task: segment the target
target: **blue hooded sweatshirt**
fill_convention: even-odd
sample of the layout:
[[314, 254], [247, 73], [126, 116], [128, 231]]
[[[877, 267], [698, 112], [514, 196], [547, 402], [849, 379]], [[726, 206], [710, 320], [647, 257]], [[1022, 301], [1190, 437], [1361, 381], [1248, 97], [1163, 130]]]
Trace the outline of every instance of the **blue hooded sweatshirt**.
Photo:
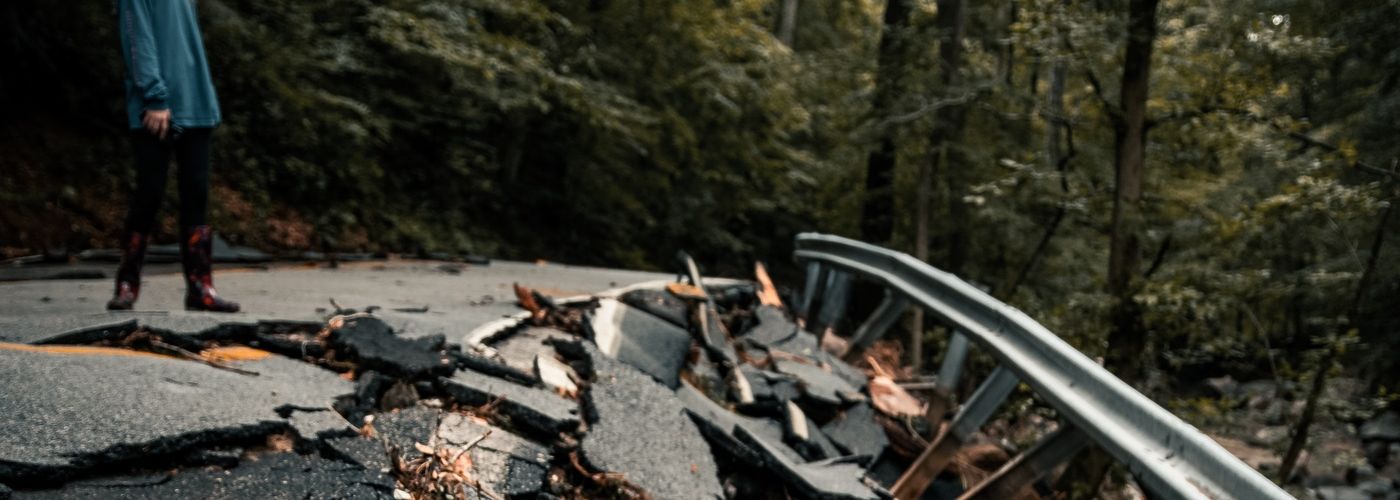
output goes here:
[[185, 128], [199, 128], [214, 127], [221, 122], [220, 110], [207, 63], [193, 0], [117, 0], [123, 58], [127, 66], [126, 90], [129, 125], [133, 130], [142, 128], [141, 118], [145, 110], [171, 109], [173, 125]]

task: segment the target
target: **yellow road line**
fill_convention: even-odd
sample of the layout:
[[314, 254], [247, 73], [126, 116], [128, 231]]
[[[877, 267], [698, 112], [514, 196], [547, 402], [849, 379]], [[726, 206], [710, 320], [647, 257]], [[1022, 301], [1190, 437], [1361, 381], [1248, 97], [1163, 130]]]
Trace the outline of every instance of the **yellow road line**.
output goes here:
[[172, 357], [160, 354], [118, 348], [76, 345], [34, 345], [4, 342], [0, 342], [0, 350], [38, 353], [56, 355], [94, 356], [156, 357], [161, 358], [176, 359]]

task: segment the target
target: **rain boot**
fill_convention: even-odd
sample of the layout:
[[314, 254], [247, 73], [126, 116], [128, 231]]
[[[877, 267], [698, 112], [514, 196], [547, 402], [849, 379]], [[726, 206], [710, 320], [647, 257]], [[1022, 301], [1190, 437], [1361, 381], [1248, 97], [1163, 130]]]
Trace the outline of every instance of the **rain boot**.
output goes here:
[[181, 253], [187, 287], [185, 306], [187, 310], [219, 312], [238, 312], [240, 308], [239, 304], [218, 297], [212, 283], [212, 231], [208, 225], [186, 227], [182, 233]]
[[135, 232], [127, 232], [124, 236], [122, 243], [122, 257], [117, 271], [114, 297], [107, 304], [107, 310], [128, 310], [132, 309], [139, 296], [141, 274], [147, 247], [147, 234]]

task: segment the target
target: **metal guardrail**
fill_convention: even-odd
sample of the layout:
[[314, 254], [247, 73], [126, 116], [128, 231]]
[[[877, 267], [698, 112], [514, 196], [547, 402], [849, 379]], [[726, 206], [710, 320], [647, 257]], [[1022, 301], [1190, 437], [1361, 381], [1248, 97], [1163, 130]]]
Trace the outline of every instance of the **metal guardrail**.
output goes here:
[[[886, 300], [860, 330], [851, 345], [862, 345], [880, 335], [901, 313], [905, 302], [921, 306], [956, 330], [953, 346], [960, 335], [988, 351], [1001, 364], [955, 415], [944, 436], [940, 435], [894, 489], [896, 496], [917, 495], [928, 483], [909, 476], [926, 463], [928, 480], [948, 463], [934, 464], [940, 454], [949, 456], [965, 438], [982, 425], [1020, 380], [1060, 413], [1068, 425], [1016, 460], [992, 479], [1048, 471], [1048, 460], [1064, 460], [1090, 440], [1128, 467], [1142, 486], [1160, 498], [1201, 499], [1208, 498], [1287, 499], [1291, 496], [1205, 435], [1132, 388], [1021, 311], [1002, 302], [953, 275], [937, 269], [908, 255], [837, 236], [805, 233], [796, 237], [795, 259], [808, 265], [808, 283], [799, 308], [809, 318], [829, 318], [832, 313], [814, 314], [814, 297], [823, 285], [836, 296], [821, 308], [834, 304], [844, 310], [844, 297], [852, 274], [887, 286]], [[957, 377], [965, 351], [948, 353], [940, 373], [945, 377]], [[994, 484], [975, 487], [970, 494], [996, 490]]]

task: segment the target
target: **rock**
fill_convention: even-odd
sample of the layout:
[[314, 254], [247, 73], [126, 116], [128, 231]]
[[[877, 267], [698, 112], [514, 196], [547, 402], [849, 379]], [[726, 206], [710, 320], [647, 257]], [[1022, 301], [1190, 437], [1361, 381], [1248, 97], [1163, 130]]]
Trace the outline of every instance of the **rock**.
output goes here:
[[645, 374], [604, 354], [591, 344], [580, 343], [593, 372], [593, 382], [582, 398], [589, 417], [589, 429], [581, 444], [581, 457], [592, 468], [600, 471], [622, 473], [625, 480], [657, 498], [676, 499], [717, 499], [724, 495], [717, 477], [717, 467], [708, 445], [672, 391]]
[[514, 423], [542, 438], [551, 439], [558, 433], [575, 429], [579, 423], [577, 403], [547, 390], [523, 385], [490, 376], [464, 368], [449, 378], [445, 377], [439, 379], [439, 384], [444, 392], [459, 403], [478, 406], [487, 404], [497, 399], [501, 399], [498, 411], [509, 418]]
[[1259, 428], [1249, 436], [1248, 443], [1252, 445], [1267, 448], [1271, 448], [1282, 443], [1289, 438], [1290, 430], [1287, 426], [1267, 426]]
[[676, 326], [684, 329], [689, 327], [689, 307], [683, 300], [664, 290], [648, 289], [638, 289], [623, 294], [618, 298], [622, 303], [647, 312]]
[[1373, 440], [1363, 442], [1363, 451], [1368, 463], [1373, 467], [1378, 468], [1384, 468], [1395, 457], [1394, 452], [1394, 447], [1398, 444], [1388, 443], [1384, 441]]
[[1389, 442], [1400, 441], [1400, 412], [1392, 411], [1384, 411], [1362, 424], [1360, 431], [1360, 438], [1364, 441], [1376, 440]]
[[349, 355], [358, 362], [360, 368], [374, 370], [396, 377], [413, 379], [434, 375], [445, 375], [451, 373], [453, 366], [452, 361], [440, 351], [432, 349], [434, 342], [421, 342], [396, 336], [391, 328], [380, 319], [372, 317], [361, 317], [348, 320], [330, 336], [330, 344], [339, 351]]
[[457, 451], [471, 445], [469, 452], [473, 463], [472, 477], [481, 483], [482, 487], [506, 498], [532, 498], [544, 488], [544, 481], [552, 455], [550, 450], [538, 444], [462, 414], [448, 413], [442, 417], [433, 446], [437, 448], [446, 447]]
[[1263, 410], [1262, 415], [1265, 424], [1273, 426], [1276, 425], [1283, 425], [1287, 424], [1287, 410], [1288, 406], [1283, 400], [1271, 399]]
[[1225, 376], [1205, 379], [1203, 383], [1203, 387], [1206, 391], [1206, 396], [1214, 398], [1224, 398], [1237, 399], [1240, 395], [1240, 384], [1228, 375]]
[[1342, 486], [1324, 486], [1316, 489], [1315, 493], [1317, 500], [1373, 500], [1371, 495], [1357, 488]]
[[822, 431], [839, 447], [850, 455], [861, 455], [873, 458], [879, 456], [889, 444], [884, 428], [876, 420], [876, 411], [868, 403], [858, 403], [844, 410], [832, 420], [822, 427]]
[[676, 388], [679, 383], [679, 374], [685, 364], [692, 340], [690, 334], [685, 330], [660, 318], [612, 299], [600, 299], [598, 308], [588, 315], [586, 326], [592, 339], [600, 351], [648, 374], [669, 388]]
[[794, 376], [798, 379], [805, 394], [813, 400], [830, 405], [840, 405], [848, 402], [861, 401], [865, 399], [858, 388], [853, 386], [844, 379], [816, 365], [780, 358], [775, 360], [773, 365], [776, 371]]
[[1278, 384], [1275, 381], [1266, 379], [1260, 379], [1247, 382], [1239, 385], [1238, 392], [1242, 398], [1252, 402], [1257, 398], [1273, 399], [1280, 397]]

